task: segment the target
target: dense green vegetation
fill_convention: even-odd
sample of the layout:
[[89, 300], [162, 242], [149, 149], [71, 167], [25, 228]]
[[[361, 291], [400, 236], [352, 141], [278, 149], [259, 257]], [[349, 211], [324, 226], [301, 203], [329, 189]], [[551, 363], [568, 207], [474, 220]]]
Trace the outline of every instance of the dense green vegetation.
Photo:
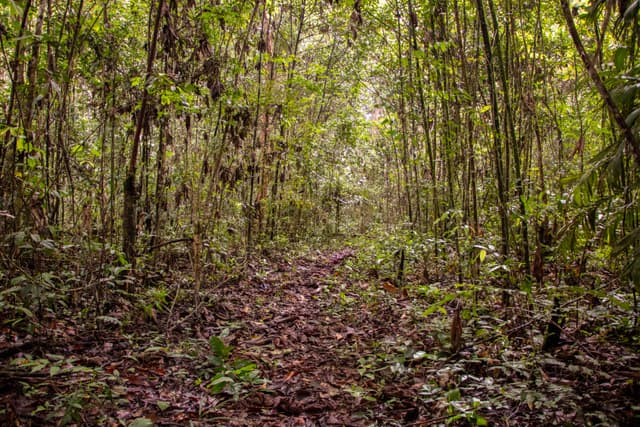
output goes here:
[[[234, 357], [224, 337], [254, 339], [232, 333], [243, 312], [237, 295], [262, 295], [261, 281], [274, 272], [288, 290], [290, 276], [306, 269], [301, 253], [327, 261], [321, 282], [331, 302], [301, 308], [298, 316], [333, 314], [337, 322], [371, 328], [373, 324], [353, 322], [359, 316], [405, 316], [440, 338], [421, 348], [402, 342], [365, 345], [354, 369], [373, 381], [396, 352], [431, 361], [469, 371], [455, 358], [496, 360], [509, 349], [527, 350], [512, 359], [539, 360], [566, 347], [620, 346], [619, 393], [630, 398], [602, 412], [557, 419], [541, 397], [513, 392], [503, 404], [551, 411], [540, 419], [515, 418], [533, 423], [633, 424], [639, 413], [637, 356], [639, 337], [637, 292], [640, 288], [640, 78], [637, 1], [386, 0], [39, 0], [0, 0], [0, 361], [0, 377], [16, 385], [0, 390], [40, 402], [37, 408], [0, 406], [0, 419], [89, 424], [116, 420], [144, 420], [137, 411], [79, 415], [85, 407], [109, 400], [110, 376], [84, 385], [86, 392], [43, 404], [37, 392], [38, 372], [86, 372], [88, 361], [69, 360], [74, 335], [109, 336], [116, 328], [132, 342], [148, 341], [143, 351], [180, 340], [178, 353], [188, 353], [202, 333], [194, 324], [176, 338], [177, 326], [208, 318], [226, 299], [239, 302], [234, 315], [206, 332], [204, 349], [190, 361], [212, 396], [226, 393], [232, 401], [269, 384], [261, 375], [280, 355], [258, 356], [240, 345], [246, 357]], [[422, 405], [466, 401], [464, 408], [445, 404], [434, 423], [509, 423], [505, 414], [464, 400], [453, 377], [411, 398]], [[396, 417], [372, 410], [363, 423], [417, 421], [425, 409], [416, 403]], [[348, 393], [360, 403], [378, 399], [359, 386]], [[391, 299], [406, 302], [405, 314], [379, 308]], [[131, 329], [139, 321], [155, 332], [136, 338]], [[259, 297], [255, 307], [268, 307], [269, 296]], [[328, 253], [342, 254], [337, 268]], [[300, 297], [316, 301], [306, 289]], [[521, 369], [536, 372], [535, 362]]]

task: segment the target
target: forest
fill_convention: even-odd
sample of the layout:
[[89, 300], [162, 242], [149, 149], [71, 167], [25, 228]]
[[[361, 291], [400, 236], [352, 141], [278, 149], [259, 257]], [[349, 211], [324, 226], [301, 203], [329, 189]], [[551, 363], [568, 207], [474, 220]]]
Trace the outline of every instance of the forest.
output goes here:
[[514, 426], [631, 426], [640, 424], [640, 130], [640, 0], [0, 0], [0, 426]]

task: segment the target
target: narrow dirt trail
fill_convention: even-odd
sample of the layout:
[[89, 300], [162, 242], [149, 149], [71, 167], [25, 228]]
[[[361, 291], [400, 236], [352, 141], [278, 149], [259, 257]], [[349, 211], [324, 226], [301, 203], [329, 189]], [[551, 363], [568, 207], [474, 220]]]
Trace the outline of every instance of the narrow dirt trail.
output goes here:
[[[354, 255], [348, 250], [278, 265], [275, 270], [255, 275], [247, 282], [241, 283], [230, 292], [221, 303], [233, 318], [242, 319], [242, 326], [229, 336], [238, 356], [252, 359], [259, 363], [263, 376], [269, 379], [268, 389], [273, 393], [259, 393], [221, 410], [218, 415], [225, 417], [227, 425], [271, 425], [275, 426], [340, 425], [371, 425], [373, 418], [386, 425], [411, 420], [416, 410], [410, 400], [403, 402], [403, 388], [396, 390], [390, 384], [383, 390], [372, 382], [373, 375], [363, 375], [366, 363], [361, 360], [363, 347], [369, 346], [373, 335], [382, 336], [393, 333], [395, 317], [363, 327], [363, 322], [369, 323], [374, 319], [383, 319], [382, 312], [376, 316], [345, 286], [345, 279], [338, 276], [337, 269], [346, 258]], [[383, 409], [375, 402], [381, 393], [386, 393], [385, 400], [396, 402]]]
[[[420, 349], [432, 342], [425, 332], [411, 326], [412, 318], [404, 315], [405, 306], [382, 290], [368, 289], [369, 283], [353, 283], [341, 269], [354, 252], [350, 249], [290, 259], [269, 259], [249, 267], [242, 278], [204, 287], [196, 311], [186, 278], [179, 275], [171, 279], [176, 300], [158, 305], [158, 288], [147, 288], [153, 297], [144, 305], [133, 305], [126, 299], [119, 299], [94, 324], [71, 316], [53, 319], [41, 338], [28, 342], [28, 354], [17, 349], [7, 356], [6, 365], [14, 367], [0, 374], [8, 379], [0, 389], [0, 406], [7, 420], [0, 419], [0, 426], [61, 424], [125, 426], [319, 426], [422, 425], [416, 403], [417, 390], [424, 383], [417, 371], [408, 376], [404, 361], [389, 358], [406, 348], [407, 341], [418, 341]], [[255, 363], [261, 385], [237, 373], [237, 362]], [[219, 358], [210, 341], [217, 336], [228, 353]], [[215, 392], [215, 381], [222, 374], [225, 386]]]
[[292, 259], [272, 258], [252, 263], [241, 278], [203, 287], [196, 310], [187, 274], [183, 270], [167, 278], [175, 304], [156, 305], [160, 287], [149, 287], [144, 291], [156, 296], [134, 306], [128, 299], [115, 300], [110, 312], [96, 318], [95, 323], [73, 316], [53, 318], [37, 339], [22, 337], [24, 344], [0, 347], [0, 426], [30, 425], [185, 426], [422, 426], [445, 425], [585, 425], [590, 424], [633, 425], [638, 400], [637, 369], [640, 355], [599, 335], [566, 343], [554, 353], [539, 353], [522, 325], [533, 324], [526, 316], [504, 321], [505, 312], [492, 302], [489, 288], [484, 288], [484, 305], [479, 304], [464, 325], [465, 348], [453, 358], [448, 355], [451, 309], [448, 297], [462, 294], [455, 283], [412, 284], [406, 297], [393, 292], [393, 288], [352, 270], [363, 267], [349, 248], [332, 252], [318, 252]]

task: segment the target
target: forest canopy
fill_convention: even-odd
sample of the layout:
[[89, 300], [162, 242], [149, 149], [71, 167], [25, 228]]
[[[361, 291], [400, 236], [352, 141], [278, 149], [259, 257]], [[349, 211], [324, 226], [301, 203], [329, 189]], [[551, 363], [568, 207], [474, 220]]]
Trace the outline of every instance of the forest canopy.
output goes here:
[[[436, 254], [446, 247], [454, 250], [456, 267], [465, 270], [472, 247], [490, 244], [511, 270], [531, 271], [539, 246], [552, 246], [567, 263], [599, 250], [621, 255], [627, 277], [636, 277], [636, 136], [635, 3], [585, 2], [572, 4], [569, 16], [588, 63], [571, 41], [567, 24], [555, 2], [369, 2], [365, 1], [211, 2], [131, 1], [85, 2], [2, 2], [2, 71], [2, 233], [6, 236], [29, 229], [44, 238], [67, 232], [122, 249], [128, 263], [170, 239], [198, 236], [222, 246], [239, 244], [249, 251], [266, 243], [363, 232], [374, 227], [412, 233]], [[610, 99], [610, 108], [589, 78], [592, 67]]]

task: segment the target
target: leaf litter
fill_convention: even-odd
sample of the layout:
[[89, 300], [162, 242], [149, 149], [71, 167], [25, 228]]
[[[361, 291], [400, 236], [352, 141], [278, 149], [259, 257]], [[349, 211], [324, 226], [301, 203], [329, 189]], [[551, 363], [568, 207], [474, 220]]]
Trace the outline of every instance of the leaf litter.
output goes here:
[[59, 315], [37, 334], [20, 336], [3, 326], [0, 343], [0, 404], [2, 425], [127, 425], [321, 426], [539, 425], [638, 425], [640, 410], [640, 359], [636, 351], [605, 335], [565, 328], [566, 341], [551, 353], [539, 351], [539, 324], [527, 317], [525, 309], [517, 312], [492, 300], [490, 287], [483, 289], [484, 303], [464, 312], [463, 344], [457, 353], [450, 352], [449, 331], [455, 300], [447, 295], [477, 298], [478, 292], [469, 293], [444, 282], [422, 286], [414, 277], [402, 293], [392, 284], [353, 273], [354, 250], [348, 248], [338, 251], [320, 252], [287, 260], [282, 258], [254, 261], [240, 278], [209, 284], [194, 307], [193, 299], [176, 297], [170, 311], [165, 303], [143, 310], [144, 315], [132, 316], [136, 307], [124, 300], [92, 325], [77, 317]]

